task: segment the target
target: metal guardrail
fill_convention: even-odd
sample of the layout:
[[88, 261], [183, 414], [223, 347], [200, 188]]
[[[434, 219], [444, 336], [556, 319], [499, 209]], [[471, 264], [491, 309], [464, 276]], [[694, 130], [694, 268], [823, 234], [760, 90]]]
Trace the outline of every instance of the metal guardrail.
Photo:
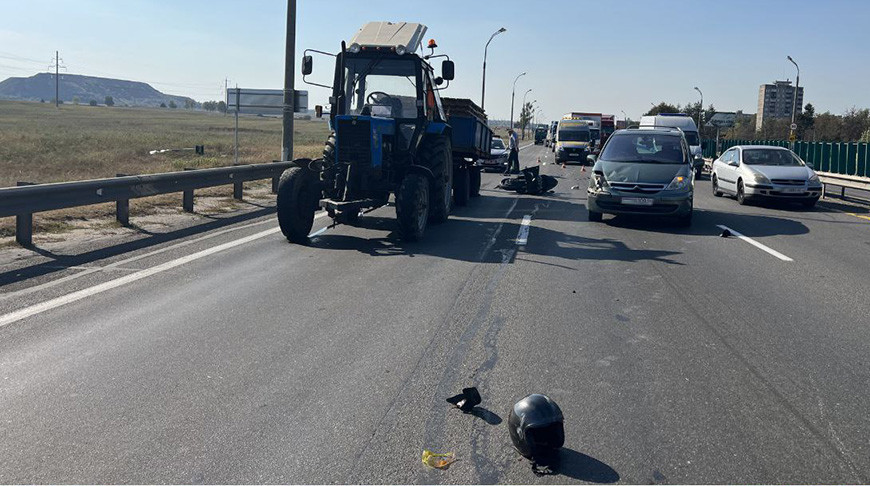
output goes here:
[[139, 198], [170, 193], [183, 192], [183, 210], [193, 212], [194, 189], [233, 184], [234, 188], [233, 194], [235, 199], [242, 200], [243, 182], [272, 178], [272, 192], [277, 192], [278, 180], [282, 172], [292, 166], [293, 162], [275, 162], [263, 164], [257, 164], [132, 176], [123, 175], [113, 178], [43, 184], [19, 183], [18, 187], [0, 188], [0, 217], [16, 216], [16, 241], [23, 246], [32, 246], [33, 222], [32, 213], [83, 206], [116, 202], [116, 219], [123, 225], [129, 225], [129, 199]]
[[830, 185], [836, 186], [841, 188], [840, 197], [845, 199], [845, 192], [846, 188], [859, 189], [859, 190], [870, 191], [870, 177], [853, 176], [833, 173], [816, 171], [822, 184], [822, 198], [826, 197], [827, 193], [827, 186]]

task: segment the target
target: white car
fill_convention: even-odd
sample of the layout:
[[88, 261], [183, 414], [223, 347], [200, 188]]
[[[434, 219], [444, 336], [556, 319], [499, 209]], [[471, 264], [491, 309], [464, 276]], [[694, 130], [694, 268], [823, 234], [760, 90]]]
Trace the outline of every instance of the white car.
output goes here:
[[822, 188], [818, 176], [811, 167], [790, 150], [783, 147], [746, 145], [731, 147], [713, 162], [711, 175], [713, 194], [718, 197], [724, 194], [733, 194], [741, 205], [752, 199], [766, 198], [799, 202], [806, 207], [813, 207], [819, 199]]

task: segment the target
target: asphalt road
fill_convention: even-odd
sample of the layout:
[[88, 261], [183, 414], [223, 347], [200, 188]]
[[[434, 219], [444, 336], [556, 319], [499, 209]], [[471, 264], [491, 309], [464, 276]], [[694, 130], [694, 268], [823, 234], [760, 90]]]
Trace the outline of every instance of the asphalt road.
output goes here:
[[[364, 217], [362, 227], [338, 226], [319, 233], [308, 248], [284, 241], [271, 214], [241, 222], [230, 227], [88, 261], [74, 268], [0, 276], [0, 391], [0, 483], [557, 483], [586, 482], [669, 483], [865, 483], [870, 481], [870, 419], [866, 413], [870, 356], [868, 287], [870, 219], [830, 203], [809, 211], [796, 206], [740, 206], [732, 199], [712, 197], [708, 179], [696, 183], [694, 226], [685, 230], [668, 221], [608, 217], [601, 224], [586, 221], [585, 174], [577, 166], [561, 169], [542, 146], [521, 151], [523, 165], [541, 162], [560, 182], [552, 195], [520, 196], [495, 188], [501, 176], [485, 174], [482, 195], [414, 244], [400, 242], [394, 232], [394, 208], [386, 206]], [[558, 476], [538, 477], [511, 447], [505, 423], [512, 403], [533, 391], [550, 395], [566, 416], [566, 443]], [[444, 399], [473, 384], [482, 392], [483, 408], [471, 416], [450, 408]], [[455, 452], [459, 460], [448, 471], [428, 470], [419, 461], [422, 449]], [[524, 216], [531, 216], [527, 243], [517, 244]], [[752, 239], [722, 238], [720, 224]], [[328, 218], [319, 218], [314, 230], [326, 228]]]

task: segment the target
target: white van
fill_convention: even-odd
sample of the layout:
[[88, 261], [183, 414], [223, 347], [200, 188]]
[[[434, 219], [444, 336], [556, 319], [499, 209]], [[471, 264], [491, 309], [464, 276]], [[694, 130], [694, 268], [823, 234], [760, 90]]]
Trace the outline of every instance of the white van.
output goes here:
[[667, 127], [678, 128], [683, 131], [684, 135], [689, 146], [693, 157], [693, 168], [697, 179], [701, 177], [704, 163], [700, 138], [697, 127], [693, 119], [689, 115], [681, 113], [675, 114], [663, 113], [656, 115], [641, 116], [640, 128], [649, 127]]

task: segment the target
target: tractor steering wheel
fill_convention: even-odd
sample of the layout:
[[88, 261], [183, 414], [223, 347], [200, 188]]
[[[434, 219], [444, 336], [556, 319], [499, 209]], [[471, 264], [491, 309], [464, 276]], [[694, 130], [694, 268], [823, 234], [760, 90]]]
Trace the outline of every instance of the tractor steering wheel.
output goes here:
[[[391, 95], [381, 91], [374, 91], [369, 93], [366, 99], [367, 104], [374, 104], [383, 102], [385, 98], [394, 99]], [[376, 100], [374, 95], [378, 95], [380, 99]]]

